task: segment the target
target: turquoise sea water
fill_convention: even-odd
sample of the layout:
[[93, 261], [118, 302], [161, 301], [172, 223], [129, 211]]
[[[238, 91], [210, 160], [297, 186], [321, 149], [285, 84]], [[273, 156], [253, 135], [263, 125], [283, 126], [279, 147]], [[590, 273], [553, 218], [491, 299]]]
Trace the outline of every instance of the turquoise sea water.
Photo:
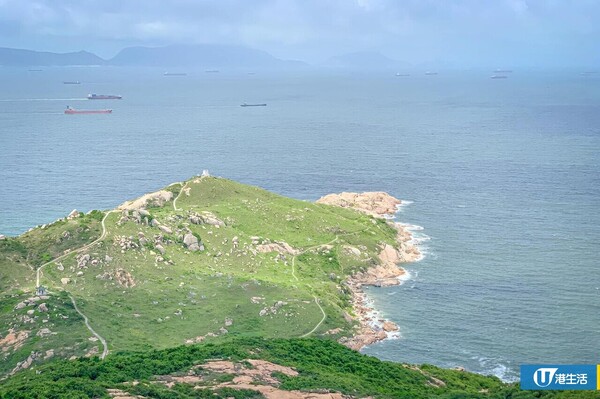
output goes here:
[[[184, 77], [162, 77], [162, 71], [109, 68], [48, 68], [41, 72], [0, 68], [0, 233], [14, 235], [67, 214], [73, 209], [111, 208], [129, 199], [208, 169], [211, 173], [262, 187], [295, 198], [313, 200], [329, 192], [382, 190], [413, 203], [401, 208], [397, 219], [424, 228], [416, 231], [426, 255], [423, 261], [406, 266], [414, 278], [399, 287], [368, 289], [378, 309], [401, 326], [402, 338], [376, 344], [364, 350], [383, 359], [464, 367], [513, 380], [521, 363], [599, 363], [600, 359], [600, 76], [582, 76], [576, 71], [546, 72], [515, 71], [509, 79], [491, 80], [487, 71], [443, 72], [436, 76], [396, 77], [390, 74], [303, 72], [284, 74], [206, 73], [191, 71]], [[112, 115], [63, 115], [66, 105], [78, 108], [114, 108]], [[89, 101], [82, 98], [91, 93], [124, 95], [122, 101]], [[243, 102], [267, 102], [267, 107], [241, 108]], [[82, 85], [62, 85], [70, 80], [80, 80]]]

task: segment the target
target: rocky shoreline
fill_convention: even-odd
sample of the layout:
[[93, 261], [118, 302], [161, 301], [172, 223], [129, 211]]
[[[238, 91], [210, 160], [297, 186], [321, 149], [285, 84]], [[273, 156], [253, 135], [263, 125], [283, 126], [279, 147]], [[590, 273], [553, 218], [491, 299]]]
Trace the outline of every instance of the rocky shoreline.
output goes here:
[[[391, 321], [380, 317], [362, 288], [366, 286], [375, 286], [382, 287], [398, 285], [411, 276], [398, 264], [418, 261], [423, 256], [413, 241], [412, 234], [402, 224], [389, 221], [397, 229], [396, 246], [384, 244], [379, 255], [380, 264], [365, 271], [356, 273], [345, 282], [352, 294], [352, 306], [355, 316], [348, 316], [359, 323], [352, 337], [342, 337], [339, 342], [352, 349], [359, 350], [366, 346], [385, 339], [399, 337], [399, 327]], [[331, 194], [321, 198], [317, 202], [341, 207], [352, 208], [376, 217], [389, 219], [396, 211], [401, 201], [384, 192], [366, 192], [361, 194], [352, 193]]]

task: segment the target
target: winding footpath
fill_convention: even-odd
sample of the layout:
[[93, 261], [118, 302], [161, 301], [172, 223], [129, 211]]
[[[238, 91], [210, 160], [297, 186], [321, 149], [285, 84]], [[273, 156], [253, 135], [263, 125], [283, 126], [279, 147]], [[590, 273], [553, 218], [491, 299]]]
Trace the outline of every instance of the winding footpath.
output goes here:
[[[319, 308], [323, 316], [316, 326], [310, 331], [300, 336], [302, 338], [309, 336], [317, 330], [325, 320], [327, 316], [324, 310], [320, 304], [320, 299], [316, 295], [312, 295], [316, 304]], [[292, 275], [296, 281], [300, 281], [299, 280], [295, 273], [295, 261], [297, 256], [307, 252], [312, 249], [325, 245], [331, 245], [339, 239], [339, 236], [336, 235], [336, 238], [325, 244], [320, 244], [309, 247], [304, 250], [297, 255], [292, 258]], [[309, 284], [308, 286], [311, 290], [313, 289]]]
[[63, 259], [68, 256], [74, 252], [79, 252], [84, 251], [89, 248], [93, 246], [105, 238], [106, 234], [106, 230], [105, 221], [110, 214], [118, 210], [111, 210], [106, 213], [101, 222], [102, 230], [101, 236], [95, 240], [91, 243], [84, 245], [84, 246], [64, 254], [42, 265], [37, 269], [36, 274], [36, 288], [40, 286], [40, 279], [43, 268], [47, 266]]
[[[117, 212], [117, 210], [111, 210], [106, 213], [101, 222], [102, 230], [100, 237], [92, 242], [58, 257], [44, 264], [37, 269], [36, 276], [36, 290], [40, 285], [40, 281], [42, 269], [47, 266], [58, 261], [75, 252], [75, 253], [84, 251], [90, 248], [105, 238], [107, 233], [105, 222], [108, 216], [112, 213]], [[99, 359], [104, 359], [108, 353], [108, 346], [106, 340], [95, 331], [90, 325], [88, 317], [80, 311], [73, 296], [69, 295], [74, 308], [79, 315], [83, 317], [85, 324], [88, 329], [103, 345], [103, 351]]]
[[181, 190], [177, 196], [173, 201], [173, 207], [175, 211], [180, 211], [184, 209], [180, 208], [177, 208], [176, 203], [182, 193], [184, 193], [186, 187], [189, 183], [189, 181], [184, 184], [183, 182], [175, 183], [173, 184], [178, 184], [182, 185], [182, 186]]
[[77, 305], [73, 296], [69, 295], [69, 296], [74, 307], [74, 308], [79, 315], [83, 317], [86, 326], [91, 333], [102, 343], [103, 347], [103, 351], [101, 355], [100, 354], [100, 359], [104, 359], [108, 353], [108, 348], [106, 340], [101, 336], [93, 329], [89, 323], [89, 320], [87, 316], [81, 312], [77, 306]]
[[[314, 245], [305, 249], [301, 252], [296, 255], [292, 258], [292, 275], [295, 280], [299, 282], [299, 280], [295, 273], [295, 261], [297, 256], [305, 253], [310, 250], [323, 246], [331, 245], [339, 240], [340, 235], [336, 235], [336, 237], [332, 240], [327, 243]], [[322, 324], [325, 320], [327, 316], [324, 310], [320, 304], [320, 299], [315, 295], [313, 295], [314, 300], [323, 315], [322, 319], [318, 323], [312, 330], [307, 333], [300, 336], [302, 338], [306, 337], [310, 335], [316, 331]], [[350, 235], [360, 233], [365, 231], [370, 228], [366, 228], [359, 231], [346, 233], [342, 234], [342, 236]], [[309, 288], [313, 289], [312, 286], [308, 285]]]

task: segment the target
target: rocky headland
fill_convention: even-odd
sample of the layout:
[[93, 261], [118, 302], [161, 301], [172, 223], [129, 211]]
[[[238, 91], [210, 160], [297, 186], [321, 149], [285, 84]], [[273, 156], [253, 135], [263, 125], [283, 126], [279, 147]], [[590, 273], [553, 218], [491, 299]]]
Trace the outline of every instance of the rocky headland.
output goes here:
[[[382, 287], [398, 285], [405, 279], [409, 277], [407, 272], [398, 264], [418, 261], [421, 257], [421, 253], [415, 244], [411, 233], [402, 224], [388, 221], [397, 230], [396, 245], [382, 244], [379, 256], [380, 264], [370, 268], [363, 272], [359, 272], [347, 279], [346, 283], [352, 293], [352, 305], [354, 313], [354, 318], [358, 323], [355, 333], [351, 338], [343, 338], [339, 341], [351, 349], [358, 350], [368, 345], [385, 339], [399, 336], [399, 327], [391, 321], [379, 317], [378, 313], [373, 307], [362, 287], [367, 286], [375, 286]], [[402, 201], [384, 192], [374, 192], [354, 193], [344, 192], [340, 194], [329, 194], [316, 201], [319, 203], [354, 209], [377, 218], [389, 219], [394, 215]]]

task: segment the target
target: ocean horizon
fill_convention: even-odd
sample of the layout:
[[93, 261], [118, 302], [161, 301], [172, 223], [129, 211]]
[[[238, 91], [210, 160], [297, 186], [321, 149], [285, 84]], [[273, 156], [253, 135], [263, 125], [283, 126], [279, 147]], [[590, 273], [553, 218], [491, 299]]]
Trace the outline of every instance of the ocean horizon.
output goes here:
[[[75, 68], [48, 68], [36, 73], [17, 68], [0, 68], [0, 182], [0, 234], [16, 235], [67, 215], [72, 210], [111, 209], [128, 200], [208, 170], [213, 174], [256, 186], [290, 197], [310, 201], [330, 193], [346, 191], [385, 191], [404, 201], [395, 219], [409, 226], [424, 255], [421, 261], [403, 265], [411, 277], [400, 286], [365, 290], [382, 316], [400, 325], [400, 337], [371, 345], [364, 352], [386, 360], [457, 367], [516, 381], [520, 363], [597, 363], [600, 350], [600, 277], [598, 273], [600, 229], [600, 76], [579, 74], [576, 70], [515, 71], [506, 79], [490, 79], [491, 71], [443, 71], [431, 77], [421, 72], [402, 77], [383, 72], [355, 73], [311, 70], [269, 74], [226, 71], [208, 74], [192, 70], [187, 76], [166, 76], [158, 68]], [[66, 105], [81, 109], [111, 108], [112, 115], [64, 115]], [[123, 100], [86, 100], [88, 93], [123, 95]], [[266, 107], [239, 107], [244, 103], [267, 103]], [[80, 81], [78, 85], [64, 85], [63, 81]]]

